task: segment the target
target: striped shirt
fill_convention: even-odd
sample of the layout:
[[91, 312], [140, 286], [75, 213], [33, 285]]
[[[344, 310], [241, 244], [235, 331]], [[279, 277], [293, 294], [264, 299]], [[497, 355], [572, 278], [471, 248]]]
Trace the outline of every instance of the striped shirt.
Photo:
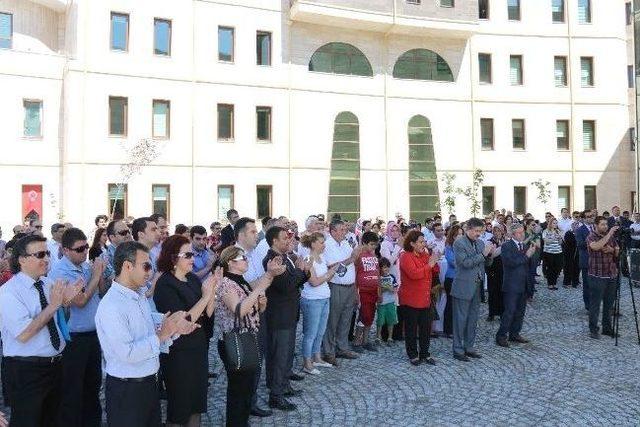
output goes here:
[[546, 229], [542, 232], [542, 236], [544, 243], [544, 253], [557, 254], [562, 253], [562, 236], [559, 231], [553, 231]]

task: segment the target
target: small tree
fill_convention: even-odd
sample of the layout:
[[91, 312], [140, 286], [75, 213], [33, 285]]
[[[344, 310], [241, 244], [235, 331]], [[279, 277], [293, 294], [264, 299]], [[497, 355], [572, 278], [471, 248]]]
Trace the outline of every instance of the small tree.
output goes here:
[[537, 189], [538, 193], [537, 198], [540, 202], [545, 208], [545, 211], [551, 195], [551, 192], [548, 187], [552, 184], [548, 181], [543, 181], [542, 179], [538, 179], [538, 180], [531, 183]]
[[447, 211], [449, 215], [453, 214], [455, 212], [456, 202], [456, 198], [459, 193], [460, 195], [460, 189], [455, 186], [456, 175], [451, 173], [445, 172], [442, 177], [442, 182], [444, 185], [442, 190], [445, 197], [441, 204], [442, 209]]
[[121, 180], [117, 183], [116, 196], [109, 216], [113, 218], [118, 200], [119, 200], [125, 186], [135, 174], [140, 174], [143, 167], [152, 163], [160, 154], [160, 147], [157, 141], [150, 138], [144, 138], [140, 140], [128, 150], [128, 161], [120, 166], [120, 172]]
[[480, 213], [482, 207], [478, 195], [478, 193], [482, 185], [484, 178], [483, 172], [479, 169], [475, 169], [472, 176], [472, 184], [463, 189], [462, 192], [469, 204], [470, 212], [473, 217], [477, 217]]

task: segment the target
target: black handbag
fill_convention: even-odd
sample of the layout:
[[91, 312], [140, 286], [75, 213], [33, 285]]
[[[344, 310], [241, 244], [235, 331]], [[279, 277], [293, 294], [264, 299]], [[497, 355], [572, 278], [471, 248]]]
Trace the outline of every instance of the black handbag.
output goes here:
[[242, 331], [240, 325], [241, 325], [240, 310], [241, 303], [238, 303], [235, 310], [234, 323], [234, 329], [223, 334], [223, 343], [226, 360], [225, 366], [228, 371], [235, 372], [246, 372], [258, 369], [260, 357], [256, 334], [248, 328]]

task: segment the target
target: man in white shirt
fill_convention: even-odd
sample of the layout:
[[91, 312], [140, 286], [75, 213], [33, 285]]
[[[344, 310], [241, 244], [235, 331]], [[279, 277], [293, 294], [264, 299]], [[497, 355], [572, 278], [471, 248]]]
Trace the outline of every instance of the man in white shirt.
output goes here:
[[570, 216], [569, 209], [567, 208], [562, 208], [561, 211], [561, 217], [558, 221], [558, 227], [560, 230], [563, 237], [568, 230], [569, 232], [572, 228], [572, 225], [574, 221], [574, 219]]
[[443, 226], [439, 223], [435, 223], [433, 227], [433, 238], [427, 241], [427, 245], [429, 249], [430, 249], [434, 252], [436, 252], [442, 256], [444, 256], [445, 248], [445, 242], [446, 238]]
[[54, 223], [51, 227], [51, 239], [47, 239], [47, 247], [50, 253], [51, 253], [49, 266], [51, 270], [62, 258], [62, 245], [61, 247], [62, 236], [66, 229], [65, 225], [60, 223]]
[[79, 292], [82, 286], [78, 283], [67, 286], [60, 280], [54, 282], [45, 276], [49, 268], [49, 253], [46, 246], [46, 239], [36, 234], [20, 238], [15, 244], [10, 262], [14, 276], [0, 288], [0, 318], [3, 359], [3, 374], [8, 375], [3, 380], [11, 409], [11, 425], [20, 426], [57, 426], [62, 384], [62, 353], [65, 347], [65, 342], [61, 327], [61, 313], [58, 309], [73, 299]]
[[358, 296], [355, 281], [356, 276], [354, 262], [360, 251], [359, 246], [354, 250], [345, 238], [347, 232], [345, 223], [340, 220], [335, 220], [330, 223], [329, 233], [325, 245], [324, 258], [329, 266], [338, 265], [337, 271], [329, 285], [331, 292], [329, 317], [322, 345], [323, 360], [337, 367], [336, 357], [355, 359], [359, 356], [352, 351], [348, 342], [348, 335], [352, 316], [358, 301]]
[[163, 317], [157, 329], [144, 292], [144, 287], [152, 271], [148, 248], [139, 242], [125, 242], [117, 247], [114, 258], [114, 266], [116, 277], [110, 289], [100, 303], [95, 318], [97, 331], [105, 362], [106, 381], [105, 388], [107, 423], [114, 426], [161, 426], [161, 418], [157, 373], [159, 366], [160, 345], [174, 336], [191, 333], [198, 325], [187, 319], [187, 312], [181, 311]]
[[629, 227], [631, 230], [631, 248], [640, 248], [640, 213], [636, 212], [633, 215], [633, 223]]

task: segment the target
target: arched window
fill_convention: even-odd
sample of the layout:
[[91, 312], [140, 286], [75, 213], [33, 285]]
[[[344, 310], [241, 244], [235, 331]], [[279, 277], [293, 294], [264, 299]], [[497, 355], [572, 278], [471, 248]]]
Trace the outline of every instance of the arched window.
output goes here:
[[430, 121], [425, 116], [417, 115], [410, 119], [408, 126], [409, 160], [409, 184], [410, 206], [410, 218], [420, 221], [424, 221], [425, 217], [431, 217], [438, 211], [439, 197], [438, 184], [436, 172], [435, 160]]
[[336, 42], [326, 44], [316, 50], [311, 58], [308, 67], [309, 71], [321, 72], [339, 74], [365, 76], [373, 76], [372, 68], [366, 56], [357, 48], [349, 44]]
[[359, 123], [357, 118], [352, 112], [342, 112], [335, 118], [334, 129], [328, 204], [328, 217], [335, 213], [339, 213], [344, 220], [354, 221], [359, 217], [360, 207], [360, 171], [359, 148]]
[[398, 59], [394, 67], [393, 74], [393, 78], [399, 78], [419, 80], [445, 81], [454, 82], [452, 71], [446, 61], [440, 56], [434, 52], [424, 49], [414, 49], [406, 52]]

